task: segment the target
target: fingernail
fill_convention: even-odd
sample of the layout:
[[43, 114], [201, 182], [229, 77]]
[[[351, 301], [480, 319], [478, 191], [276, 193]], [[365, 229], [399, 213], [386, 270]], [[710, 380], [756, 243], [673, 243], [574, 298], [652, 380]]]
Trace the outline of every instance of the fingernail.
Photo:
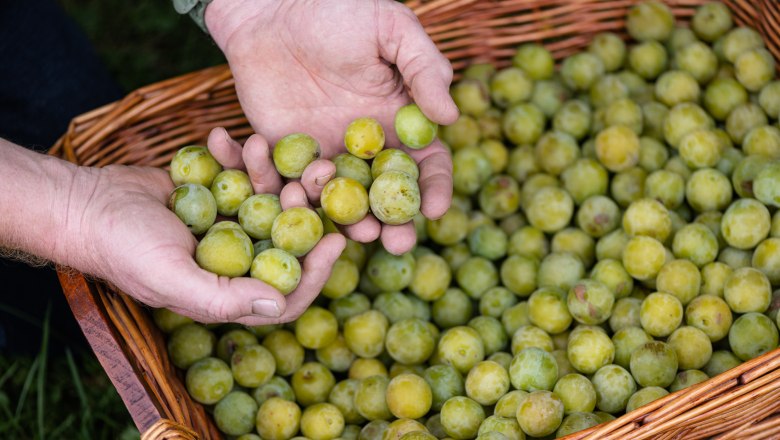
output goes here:
[[332, 174], [329, 174], [315, 178], [315, 184], [319, 186], [324, 186], [333, 176]]
[[267, 299], [261, 299], [255, 300], [252, 304], [252, 311], [254, 314], [261, 315], [269, 317], [278, 317], [281, 315], [280, 310], [276, 301]]
[[226, 129], [224, 128], [222, 128], [223, 132], [223, 135], [228, 144], [230, 144], [234, 141], [233, 140]]

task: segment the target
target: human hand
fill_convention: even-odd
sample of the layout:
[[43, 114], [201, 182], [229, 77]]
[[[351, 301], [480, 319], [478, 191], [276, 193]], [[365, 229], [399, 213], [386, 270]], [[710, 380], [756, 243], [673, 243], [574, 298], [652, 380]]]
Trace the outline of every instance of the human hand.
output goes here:
[[[395, 111], [411, 101], [410, 93], [427, 117], [440, 124], [453, 123], [459, 113], [448, 92], [452, 76], [451, 66], [436, 48], [412, 12], [400, 3], [390, 0], [331, 0], [319, 2], [285, 1], [214, 0], [206, 10], [206, 22], [211, 34], [228, 59], [236, 81], [236, 88], [244, 111], [256, 132], [263, 133], [272, 144], [282, 137], [293, 132], [305, 131], [320, 142], [324, 159], [345, 151], [343, 137], [348, 123], [359, 117], [374, 117], [385, 127], [388, 147], [402, 148], [393, 129]], [[417, 161], [420, 168], [421, 210], [426, 217], [436, 219], [443, 215], [450, 205], [452, 189], [452, 166], [449, 152], [437, 142], [422, 150], [404, 149]], [[397, 226], [382, 225], [381, 235], [384, 246], [393, 253], [408, 251], [416, 242], [413, 224]], [[322, 187], [336, 171], [327, 161], [317, 161], [310, 166], [301, 181], [311, 201], [316, 202]], [[374, 241], [380, 234], [380, 226], [376, 218], [370, 217], [363, 222], [343, 229], [346, 234], [357, 241]]]
[[[317, 296], [329, 276], [333, 264], [345, 246], [344, 238], [337, 234], [328, 234], [306, 257], [302, 266], [302, 279], [297, 289], [286, 296], [261, 281], [249, 277], [229, 278], [216, 275], [199, 268], [193, 257], [197, 241], [183, 223], [166, 207], [173, 185], [167, 173], [161, 169], [120, 166], [100, 168], [78, 168], [75, 187], [81, 190], [71, 194], [68, 205], [67, 264], [84, 272], [103, 278], [140, 301], [153, 307], [165, 307], [203, 323], [222, 322], [236, 322], [248, 325], [259, 325], [291, 321], [297, 318]], [[284, 208], [301, 205], [299, 184], [295, 183], [281, 195]]]

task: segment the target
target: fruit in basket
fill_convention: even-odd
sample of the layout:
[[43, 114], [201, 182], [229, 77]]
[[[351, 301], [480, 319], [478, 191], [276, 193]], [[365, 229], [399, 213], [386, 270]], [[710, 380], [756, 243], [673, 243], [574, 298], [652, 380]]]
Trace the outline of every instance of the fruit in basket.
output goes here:
[[336, 406], [328, 403], [318, 403], [304, 409], [300, 421], [300, 430], [303, 436], [312, 440], [326, 440], [335, 438], [341, 435], [344, 430], [345, 425], [343, 416]]
[[450, 92], [453, 100], [462, 113], [472, 116], [478, 117], [485, 113], [490, 107], [491, 103], [488, 90], [484, 83], [477, 79], [464, 79], [451, 87]]
[[760, 48], [746, 52], [738, 56], [734, 63], [735, 73], [737, 79], [750, 91], [755, 92], [760, 91], [762, 87], [768, 83], [774, 78], [775, 70], [775, 62], [773, 56], [766, 49]]
[[533, 43], [527, 43], [519, 46], [512, 60], [512, 64], [516, 67], [520, 68], [528, 74], [532, 79], [537, 81], [551, 78], [554, 73], [555, 67], [552, 55], [547, 48], [539, 44]]
[[268, 382], [252, 390], [252, 396], [261, 407], [265, 401], [275, 397], [294, 402], [295, 398], [294, 392], [286, 379], [280, 376], [273, 376]]
[[254, 333], [242, 328], [236, 328], [225, 332], [221, 335], [217, 343], [216, 350], [217, 357], [230, 364], [233, 353], [240, 348], [257, 344], [258, 340]]
[[516, 417], [522, 430], [529, 435], [536, 437], [542, 437], [551, 434], [557, 430], [563, 420], [564, 414], [564, 405], [560, 398], [553, 392], [541, 390], [529, 393], [519, 404]]
[[599, 78], [604, 74], [605, 70], [604, 64], [600, 58], [593, 54], [585, 52], [581, 52], [566, 58], [561, 66], [560, 73], [564, 83], [570, 88], [574, 90], [588, 90], [595, 82]]
[[610, 414], [617, 413], [624, 410], [630, 397], [637, 389], [635, 381], [631, 374], [622, 367], [615, 365], [606, 365], [598, 370], [593, 376], [591, 380], [596, 391], [597, 399], [597, 408], [600, 410]]
[[574, 373], [570, 373], [559, 378], [553, 390], [554, 393], [560, 398], [564, 405], [564, 413], [568, 415], [575, 412], [581, 412], [590, 413], [595, 409], [597, 400], [596, 392], [591, 381], [582, 375]]
[[[488, 64], [471, 66], [450, 90], [463, 116], [438, 132], [453, 151], [454, 202], [443, 218], [429, 221], [416, 212], [417, 249], [397, 257], [374, 245], [351, 244], [339, 260], [320, 298], [295, 324], [254, 329], [277, 369], [262, 375], [269, 381], [248, 391], [262, 409], [272, 394], [299, 402], [285, 405], [299, 409], [328, 402], [342, 415], [333, 419], [344, 432], [321, 435], [373, 440], [393, 438], [523, 438], [528, 435], [561, 435], [594, 425], [723, 372], [777, 346], [776, 305], [771, 305], [778, 289], [780, 216], [774, 212], [775, 177], [780, 148], [777, 121], [780, 87], [755, 31], [732, 28], [729, 10], [716, 2], [698, 8], [691, 29], [673, 29], [669, 9], [651, 0], [631, 9], [629, 30], [643, 41], [624, 41], [612, 33], [595, 36], [586, 53], [562, 58], [562, 73], [553, 74], [551, 52], [534, 43], [519, 48], [512, 67], [500, 69]], [[387, 173], [406, 173], [416, 185], [420, 173], [414, 160], [401, 150], [383, 149], [370, 161], [346, 153], [334, 158], [338, 177], [374, 193]], [[326, 224], [338, 219], [325, 195], [321, 214]], [[215, 224], [209, 232], [241, 230], [240, 224], [230, 222]], [[303, 434], [292, 418], [282, 438]], [[233, 368], [234, 381], [241, 387], [250, 384]], [[553, 410], [549, 418], [535, 416], [541, 407]], [[213, 330], [218, 334], [236, 330], [227, 326]], [[268, 245], [253, 235], [259, 250]], [[488, 418], [483, 405], [495, 405]], [[254, 351], [251, 344], [235, 352]]]
[[169, 337], [167, 345], [167, 349], [172, 363], [179, 368], [186, 369], [196, 362], [210, 356], [214, 353], [216, 343], [216, 339], [215, 335], [203, 326], [199, 324], [189, 323], [181, 326], [174, 331]]
[[517, 145], [526, 145], [535, 143], [544, 131], [546, 122], [546, 118], [540, 109], [533, 104], [529, 103], [522, 103], [511, 107], [503, 114], [502, 123], [502, 130], [504, 135], [513, 143]]
[[648, 41], [630, 48], [628, 55], [628, 63], [632, 70], [645, 79], [651, 80], [657, 78], [662, 72], [666, 70], [668, 63], [668, 55], [665, 47], [656, 41]]
[[674, 26], [674, 17], [668, 6], [660, 1], [653, 0], [641, 2], [630, 9], [627, 16], [626, 28], [630, 36], [638, 41], [646, 41], [651, 40], [660, 41], [664, 41], [669, 37], [673, 30]]
[[232, 373], [229, 366], [223, 361], [217, 358], [212, 357], [208, 357], [198, 361], [187, 369], [186, 378], [186, 388], [192, 398], [198, 402], [205, 404], [213, 404], [217, 403], [229, 393], [233, 387], [234, 381]]
[[571, 288], [568, 293], [567, 300], [568, 309], [574, 319], [583, 324], [592, 325], [599, 324], [606, 321], [611, 314], [614, 302], [614, 293], [604, 284], [598, 281], [590, 279], [583, 279]]
[[672, 70], [662, 74], [656, 81], [655, 90], [655, 94], [659, 101], [669, 107], [673, 107], [679, 104], [686, 103], [695, 103], [699, 101], [701, 90], [696, 78], [689, 72], [681, 70]]
[[769, 212], [766, 206], [759, 202], [753, 199], [741, 199], [733, 202], [724, 213], [721, 223], [721, 231], [726, 242], [731, 246], [742, 249], [752, 249], [762, 240], [768, 235], [771, 221]]
[[725, 299], [732, 311], [736, 313], [763, 312], [769, 307], [772, 296], [770, 283], [765, 274], [758, 270], [751, 267], [742, 267], [735, 270], [725, 281], [723, 293]]
[[427, 382], [417, 374], [405, 373], [392, 378], [388, 384], [386, 392], [387, 407], [393, 415], [400, 419], [406, 418], [413, 419], [419, 418], [427, 414], [430, 409], [432, 402], [432, 394], [431, 389]]
[[695, 327], [689, 326], [683, 326], [674, 331], [666, 341], [676, 351], [678, 362], [678, 368], [687, 370], [703, 368], [710, 359], [712, 352], [712, 346], [708, 337], [703, 331]]
[[590, 413], [576, 412], [568, 415], [564, 418], [555, 433], [556, 438], [563, 437], [597, 425], [603, 422], [594, 414]]
[[250, 433], [255, 427], [255, 420], [258, 410], [258, 406], [254, 399], [248, 394], [242, 391], [232, 391], [218, 402], [214, 408], [214, 418], [218, 428], [226, 434], [235, 436]]
[[724, 57], [730, 62], [734, 63], [739, 56], [751, 50], [756, 49], [763, 48], [765, 45], [762, 37], [755, 29], [747, 27], [738, 27], [731, 30], [723, 36], [722, 49]]
[[192, 233], [197, 235], [205, 232], [214, 224], [217, 213], [217, 204], [211, 192], [205, 187], [201, 185], [189, 183], [177, 187], [171, 194], [169, 202], [169, 207], [190, 230]]
[[631, 411], [663, 397], [669, 394], [669, 391], [663, 388], [655, 386], [649, 386], [641, 389], [635, 392], [629, 399], [626, 408], [626, 413]]
[[505, 108], [515, 104], [529, 99], [533, 91], [533, 82], [524, 69], [516, 67], [508, 67], [497, 72], [493, 75], [490, 84], [490, 94], [493, 102], [501, 108]]
[[731, 16], [731, 12], [725, 4], [718, 2], [713, 2], [702, 5], [697, 10], [691, 22], [691, 27], [698, 37], [707, 42], [713, 42], [730, 30], [733, 25], [733, 21]]
[[[750, 155], [760, 155], [775, 159], [780, 158], [780, 129], [770, 125], [755, 127], [747, 134], [743, 142], [742, 149], [745, 154]], [[760, 199], [767, 204], [772, 204], [772, 199]]]
[[165, 333], [169, 334], [178, 328], [178, 327], [195, 322], [190, 318], [185, 316], [164, 308], [160, 308], [152, 310], [152, 317], [157, 327]]
[[206, 187], [210, 187], [215, 177], [222, 171], [222, 167], [210, 153], [205, 146], [188, 146], [182, 148], [173, 156], [170, 166], [170, 173], [172, 181], [178, 186], [189, 183], [198, 184]]
[[277, 397], [273, 397], [262, 403], [257, 412], [255, 422], [257, 431], [263, 439], [274, 440], [286, 440], [291, 438], [297, 434], [300, 426], [301, 414], [301, 409], [296, 403]]
[[276, 370], [276, 362], [271, 352], [261, 345], [257, 344], [253, 344], [247, 346], [241, 347], [234, 351], [231, 357], [230, 363], [234, 378], [238, 385], [249, 388], [254, 388], [262, 386], [272, 378]]
[[510, 363], [509, 372], [509, 377], [513, 387], [525, 391], [548, 390], [552, 390], [555, 383], [558, 378], [558, 365], [554, 358], [549, 352], [537, 347], [528, 347], [517, 352]]
[[624, 171], [634, 166], [639, 161], [640, 145], [639, 138], [630, 128], [620, 125], [610, 127], [600, 132], [596, 138], [595, 143], [596, 154], [599, 161], [609, 170], [615, 172]]
[[475, 365], [469, 372], [466, 378], [465, 385], [465, 391], [467, 396], [483, 405], [491, 405], [496, 403], [510, 388], [510, 379], [506, 368], [498, 363], [490, 360], [486, 360]]
[[329, 394], [336, 382], [333, 373], [323, 365], [317, 362], [306, 362], [297, 369], [290, 379], [290, 383], [296, 397], [297, 402], [304, 407], [319, 403], [326, 402]]
[[483, 408], [480, 404], [469, 398], [464, 396], [455, 396], [445, 402], [441, 410], [441, 423], [446, 434], [450, 437], [456, 440], [463, 440], [476, 437], [480, 426], [485, 419], [485, 413]]
[[669, 344], [658, 341], [651, 341], [639, 347], [631, 354], [630, 363], [631, 374], [638, 384], [644, 387], [649, 386], [657, 386], [666, 387], [670, 385], [675, 378], [678, 366], [678, 359], [675, 351]]
[[262, 345], [272, 353], [276, 362], [276, 374], [282, 376], [288, 376], [298, 370], [303, 363], [305, 355], [305, 350], [298, 342], [293, 333], [287, 330], [279, 329], [268, 334], [262, 341]]
[[770, 318], [760, 313], [752, 312], [743, 315], [736, 319], [729, 331], [728, 341], [733, 353], [740, 359], [744, 361], [751, 359], [778, 347], [778, 330]]

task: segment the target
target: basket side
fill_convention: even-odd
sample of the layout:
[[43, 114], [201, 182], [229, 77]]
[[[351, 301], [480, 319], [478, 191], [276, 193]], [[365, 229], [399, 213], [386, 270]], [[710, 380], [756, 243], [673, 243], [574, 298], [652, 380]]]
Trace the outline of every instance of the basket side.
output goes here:
[[[583, 0], [571, 1], [549, 0], [494, 0], [490, 1], [470, 0], [413, 0], [405, 3], [416, 12], [429, 34], [440, 49], [451, 62], [457, 79], [465, 67], [474, 62], [490, 62], [501, 68], [511, 64], [511, 59], [520, 43], [541, 42], [550, 50], [556, 61], [584, 49], [596, 33], [610, 31], [627, 38], [624, 19], [630, 7], [640, 0]], [[722, 0], [733, 12], [736, 24], [756, 27], [765, 38], [768, 49], [780, 60], [780, 4], [775, 0]], [[665, 0], [681, 25], [686, 25], [697, 9], [708, 0]], [[780, 62], [776, 67], [780, 70]]]
[[[233, 79], [227, 66], [218, 66], [147, 86], [118, 101], [75, 118], [50, 153], [81, 165], [102, 166], [113, 164], [164, 166], [182, 145], [204, 143], [212, 127], [223, 126], [236, 138], [247, 137], [253, 132], [242, 112], [235, 91]], [[153, 323], [147, 309], [112, 287], [71, 272], [63, 272], [71, 281], [62, 283], [66, 296], [92, 346], [146, 439], [177, 438], [221, 438], [210, 416], [188, 396], [180, 373], [169, 362], [163, 337]], [[586, 47], [594, 33], [611, 30], [625, 37], [623, 18], [629, 7], [640, 0], [411, 0], [405, 4], [414, 10], [438, 47], [449, 58], [458, 77], [471, 62], [492, 62], [499, 67], [508, 66], [517, 46], [525, 42], [540, 42], [549, 47], [557, 61]], [[632, 438], [671, 438], [675, 436], [711, 436], [731, 430], [724, 438], [770, 438], [780, 431], [780, 421], [774, 402], [780, 402], [773, 384], [778, 364], [776, 351], [694, 388], [687, 389], [605, 425], [566, 438], [577, 439]], [[780, 59], [780, 3], [775, 0], [726, 0], [738, 24], [754, 26], [761, 31], [770, 51]], [[684, 24], [705, 0], [667, 0], [679, 21]], [[709, 417], [717, 411], [718, 418]]]

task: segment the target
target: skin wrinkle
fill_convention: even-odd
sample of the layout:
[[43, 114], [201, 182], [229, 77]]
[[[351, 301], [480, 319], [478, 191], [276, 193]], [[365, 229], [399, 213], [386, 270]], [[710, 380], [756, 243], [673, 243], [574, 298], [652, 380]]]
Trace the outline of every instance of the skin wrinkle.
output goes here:
[[[282, 43], [288, 50], [295, 61], [308, 75], [310, 77], [312, 84], [314, 84], [320, 92], [330, 100], [332, 106], [336, 107], [337, 106], [332, 96], [328, 93], [326, 89], [319, 85], [320, 80], [335, 86], [340, 86], [328, 80], [321, 75], [317, 74], [307, 67], [307, 65], [298, 54], [297, 45], [295, 48], [291, 47], [291, 43], [282, 38]], [[291, 108], [295, 110], [295, 107]]]
[[[77, 168], [72, 174], [66, 199], [64, 215], [64, 220], [63, 231], [70, 231], [70, 215], [77, 179], [77, 174], [80, 168]], [[63, 240], [67, 234], [55, 234], [55, 240], [53, 248], [53, 255], [58, 255], [62, 254], [65, 255], [69, 252], [67, 243], [63, 243]]]

